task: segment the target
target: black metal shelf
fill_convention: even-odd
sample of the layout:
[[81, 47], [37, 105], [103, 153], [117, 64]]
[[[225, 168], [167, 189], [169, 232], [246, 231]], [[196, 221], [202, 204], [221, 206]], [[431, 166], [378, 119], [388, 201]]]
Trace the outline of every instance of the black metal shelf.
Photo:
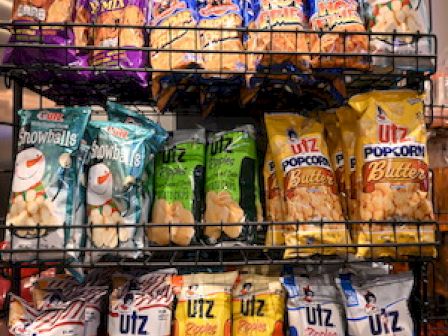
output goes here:
[[[253, 33], [269, 34], [271, 46], [276, 34], [291, 34], [297, 38], [307, 36], [337, 35], [341, 41], [343, 52], [315, 51], [302, 50], [288, 51], [246, 49], [238, 50], [203, 50], [198, 47], [189, 49], [168, 49], [145, 47], [138, 48], [126, 47], [111, 47], [64, 45], [48, 45], [42, 41], [0, 44], [0, 48], [32, 48], [38, 55], [42, 50], [66, 53], [77, 50], [83, 53], [98, 51], [143, 51], [148, 62], [144, 66], [132, 68], [121, 66], [78, 66], [66, 64], [62, 59], [58, 64], [46, 62], [39, 58], [26, 63], [0, 64], [0, 73], [26, 87], [62, 105], [85, 104], [102, 104], [111, 96], [123, 102], [155, 105], [156, 101], [151, 93], [152, 75], [156, 73], [169, 76], [169, 87], [176, 87], [177, 97], [164, 108], [173, 110], [186, 105], [208, 106], [209, 102], [204, 96], [211, 95], [214, 104], [219, 101], [236, 106], [266, 106], [264, 96], [269, 96], [271, 102], [283, 102], [285, 106], [269, 106], [276, 108], [288, 108], [287, 101], [296, 108], [309, 109], [342, 105], [346, 96], [375, 88], [380, 89], [404, 86], [421, 89], [421, 83], [436, 71], [437, 49], [437, 40], [434, 34], [422, 34], [354, 32], [331, 32], [299, 30], [266, 30], [243, 28], [218, 28], [188, 27], [189, 30], [200, 31], [209, 30], [222, 35], [231, 32], [238, 32], [241, 37]], [[172, 27], [94, 24], [64, 23], [30, 23], [3, 21], [0, 25], [0, 30], [14, 31], [32, 26], [37, 31], [55, 27], [66, 31], [75, 27], [86, 27], [95, 34], [95, 30], [107, 27], [117, 29], [133, 28], [142, 30], [145, 36], [155, 30], [165, 30], [169, 32], [187, 29], [183, 27]], [[216, 54], [216, 68], [201, 68], [197, 66], [182, 69], [171, 67], [173, 55], [186, 52], [196, 55]], [[101, 79], [96, 75], [87, 80], [69, 79], [72, 74], [80, 71], [91, 73], [146, 73], [148, 80], [146, 87], [129, 80], [113, 80], [114, 75]], [[372, 40], [379, 37], [390, 40], [392, 46], [399, 39], [409, 39], [411, 48], [404, 54], [393, 49], [389, 52], [374, 53], [371, 46]], [[247, 66], [251, 54], [263, 57], [263, 65], [255, 68], [248, 66], [243, 70], [230, 69], [222, 64], [224, 58], [235, 54], [242, 55]], [[365, 52], [346, 50], [347, 39], [354, 35], [364, 38], [368, 47]], [[153, 51], [167, 56], [169, 65], [164, 68], [150, 67], [148, 54]], [[313, 68], [298, 67], [300, 57], [318, 58]], [[287, 65], [274, 63], [277, 58], [288, 58]], [[429, 50], [419, 50], [420, 41], [424, 41]], [[336, 67], [328, 68], [326, 63], [329, 59]], [[316, 96], [316, 100], [300, 99], [304, 97]]]

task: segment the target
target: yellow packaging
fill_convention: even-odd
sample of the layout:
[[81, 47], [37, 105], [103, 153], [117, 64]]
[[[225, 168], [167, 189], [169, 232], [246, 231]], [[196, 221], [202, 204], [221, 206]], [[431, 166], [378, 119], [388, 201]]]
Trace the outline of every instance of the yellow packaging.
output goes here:
[[265, 242], [266, 246], [284, 245], [283, 226], [276, 223], [279, 222], [284, 221], [283, 210], [283, 194], [279, 186], [277, 179], [274, 161], [272, 159], [272, 154], [268, 145], [268, 147], [265, 156], [263, 171], [265, 197], [266, 213], [266, 218], [267, 222], [273, 222], [268, 227]]
[[342, 147], [345, 160], [344, 178], [347, 198], [347, 208], [348, 218], [352, 220], [356, 219], [355, 215], [356, 213], [356, 185], [355, 170], [356, 164], [355, 151], [356, 129], [356, 114], [354, 110], [347, 105], [336, 110], [336, 112], [339, 122], [342, 139]]
[[[429, 180], [428, 174], [427, 135], [424, 118], [423, 98], [413, 90], [391, 90], [389, 91], [374, 91], [352, 97], [349, 102], [357, 114], [358, 119], [356, 137], [356, 180], [359, 218], [364, 221], [375, 220], [391, 220], [401, 222], [412, 220], [422, 220], [426, 221], [434, 219], [432, 204], [428, 198]], [[432, 224], [419, 226], [421, 231], [417, 233], [417, 226], [404, 223], [395, 227], [389, 224], [374, 224], [370, 230], [370, 224], [361, 225], [357, 238], [359, 244], [384, 243], [417, 243], [420, 235], [420, 242], [435, 242], [434, 228]], [[364, 247], [358, 249], [357, 255], [361, 257], [382, 257], [400, 255], [433, 255], [436, 251], [431, 247], [403, 247], [398, 249], [392, 248], [375, 248]]]
[[283, 289], [278, 277], [267, 277], [259, 275], [249, 274], [240, 276], [238, 283], [233, 292], [233, 336], [283, 336], [283, 330], [284, 310], [285, 306]]
[[319, 117], [323, 124], [326, 131], [326, 139], [329, 151], [331, 164], [335, 173], [336, 180], [341, 203], [343, 214], [347, 216], [347, 201], [345, 177], [345, 158], [343, 153], [342, 136], [338, 118], [335, 112], [336, 110], [332, 109], [324, 112], [319, 112]]
[[173, 283], [178, 301], [176, 307], [174, 329], [174, 336], [231, 336], [232, 330], [232, 316], [231, 309], [232, 289], [238, 276], [238, 272], [227, 272], [225, 273], [200, 273], [173, 277]]
[[[324, 130], [323, 125], [312, 119], [290, 113], [282, 113], [280, 114], [266, 114], [265, 119], [269, 142], [275, 164], [277, 177], [280, 186], [284, 191], [284, 200], [285, 219], [290, 222], [305, 221], [343, 221], [342, 211], [337, 189], [334, 172], [330, 162], [327, 145], [324, 138]], [[350, 239], [344, 224], [336, 224], [292, 223], [285, 226], [285, 245], [295, 247], [286, 250], [284, 257], [289, 258], [300, 256], [304, 257], [316, 254], [323, 254], [328, 255], [345, 253], [346, 249], [341, 246], [349, 243]], [[301, 248], [301, 247], [321, 244], [333, 244], [338, 246], [322, 248]]]

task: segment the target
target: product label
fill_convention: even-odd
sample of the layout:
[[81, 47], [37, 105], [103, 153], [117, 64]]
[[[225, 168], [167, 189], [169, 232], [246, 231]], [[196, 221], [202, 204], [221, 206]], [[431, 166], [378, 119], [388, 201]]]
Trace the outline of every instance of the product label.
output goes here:
[[311, 16], [310, 21], [314, 29], [332, 30], [336, 27], [339, 27], [343, 25], [347, 25], [358, 24], [363, 25], [362, 19], [358, 13], [358, 0], [311, 0]]

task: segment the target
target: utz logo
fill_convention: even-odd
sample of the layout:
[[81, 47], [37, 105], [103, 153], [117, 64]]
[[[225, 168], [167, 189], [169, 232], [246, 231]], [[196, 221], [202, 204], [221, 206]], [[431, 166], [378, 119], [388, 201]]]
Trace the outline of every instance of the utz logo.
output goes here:
[[235, 11], [239, 11], [238, 5], [231, 0], [206, 0], [200, 2], [200, 6], [204, 6], [199, 10], [200, 15], [207, 17], [214, 15], [218, 16], [222, 16], [229, 12]]
[[190, 285], [186, 291], [186, 294], [187, 298], [192, 298], [197, 296], [197, 294], [196, 293], [199, 287], [198, 285]]
[[377, 108], [377, 120], [379, 125], [378, 128], [378, 134], [379, 142], [384, 143], [399, 143], [409, 141], [411, 140], [408, 136], [409, 132], [408, 128], [395, 124], [388, 119], [385, 111], [379, 106]]
[[310, 303], [311, 302], [313, 302], [314, 294], [314, 292], [309, 285], [303, 288], [304, 297], [303, 300]]
[[64, 114], [60, 112], [42, 111], [37, 114], [37, 118], [40, 120], [45, 121], [60, 122], [64, 122]]
[[394, 335], [403, 332], [403, 328], [400, 324], [400, 318], [399, 320], [400, 315], [399, 311], [388, 311], [385, 309], [381, 309], [378, 313], [369, 315], [369, 324], [371, 335], [377, 336], [378, 335]]
[[366, 313], [371, 314], [376, 312], [377, 310], [376, 303], [377, 305], [377, 300], [375, 294], [369, 291], [366, 291], [363, 295], [366, 303], [365, 306]]
[[294, 129], [288, 129], [287, 131], [288, 141], [290, 144], [291, 150], [292, 150], [294, 154], [310, 153], [314, 153], [319, 152], [319, 150], [317, 145], [318, 143], [317, 138], [300, 138]]
[[252, 288], [252, 283], [248, 282], [247, 282], [245, 283], [244, 283], [241, 289], [240, 294], [244, 296], [249, 294]]
[[107, 130], [108, 133], [113, 135], [113, 136], [125, 139], [128, 139], [128, 131], [127, 131], [124, 129], [111, 126], [108, 126], [106, 130]]

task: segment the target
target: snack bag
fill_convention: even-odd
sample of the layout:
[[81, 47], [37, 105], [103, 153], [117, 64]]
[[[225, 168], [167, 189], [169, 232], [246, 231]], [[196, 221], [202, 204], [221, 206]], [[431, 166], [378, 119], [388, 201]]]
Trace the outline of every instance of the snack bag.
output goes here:
[[233, 291], [233, 336], [283, 336], [284, 306], [284, 292], [278, 277], [267, 277], [259, 275], [249, 274], [241, 275]]
[[232, 307], [231, 303], [232, 295], [232, 289], [237, 278], [237, 272], [227, 272], [225, 273], [200, 273], [173, 277], [173, 283], [177, 298], [177, 304], [175, 313], [174, 336], [193, 335], [197, 335], [232, 336]]
[[153, 272], [137, 278], [130, 277], [115, 288], [110, 297], [108, 325], [108, 335], [113, 336], [136, 335], [164, 336], [171, 334], [171, 322], [174, 296], [171, 281], [172, 273], [168, 272]]
[[104, 304], [104, 299], [107, 293], [108, 289], [107, 287], [82, 287], [78, 285], [71, 287], [70, 286], [60, 287], [54, 286], [54, 284], [50, 284], [46, 289], [34, 288], [33, 292], [34, 306], [40, 311], [47, 309], [53, 309], [62, 303], [74, 300], [83, 300], [86, 302], [85, 311], [84, 327], [85, 331], [85, 336], [97, 336], [99, 326], [101, 319], [100, 315]]
[[244, 242], [254, 241], [256, 232], [256, 226], [243, 224], [247, 221], [255, 221], [261, 217], [261, 208], [259, 197], [257, 154], [255, 138], [255, 131], [252, 125], [245, 125], [232, 130], [214, 133], [209, 136], [206, 157], [206, 180], [205, 184], [206, 198], [206, 208], [204, 218], [206, 223], [216, 224], [225, 223], [243, 223], [239, 226], [232, 225], [210, 226], [205, 226], [203, 234], [208, 244], [215, 244], [219, 239]]
[[265, 155], [265, 160], [263, 170], [266, 213], [266, 220], [273, 223], [268, 226], [265, 241], [265, 245], [269, 246], [280, 245], [284, 245], [284, 240], [283, 225], [275, 225], [275, 222], [280, 222], [284, 220], [283, 205], [283, 193], [278, 183], [275, 168], [275, 164], [272, 158], [272, 154], [269, 145]]
[[[239, 0], [233, 0], [217, 2], [213, 0], [199, 0], [197, 3], [197, 11], [199, 19], [198, 27], [215, 28], [208, 30], [199, 30], [200, 51], [222, 51], [222, 53], [203, 53], [201, 66], [206, 70], [215, 71], [221, 71], [244, 72], [246, 68], [245, 59], [243, 54], [233, 53], [226, 53], [226, 51], [243, 51], [242, 38], [242, 33], [235, 29], [243, 26], [242, 2]], [[205, 75], [208, 77], [229, 77], [232, 75]]]
[[[151, 222], [156, 225], [165, 224], [174, 224], [174, 226], [156, 226], [148, 228], [147, 232], [148, 240], [159, 245], [168, 245], [170, 241], [178, 245], [189, 246], [195, 234], [194, 224], [201, 221], [204, 205], [202, 192], [204, 184], [205, 146], [205, 128], [196, 130], [177, 130], [166, 146], [156, 157], [155, 182], [155, 193], [156, 197]], [[188, 226], [181, 225], [188, 224]]]
[[355, 173], [356, 163], [355, 152], [356, 130], [357, 125], [356, 120], [356, 113], [348, 105], [335, 110], [339, 121], [340, 130], [342, 138], [342, 145], [343, 155], [345, 159], [344, 179], [346, 198], [347, 196], [347, 208], [348, 218], [352, 220], [356, 218], [357, 199], [356, 190], [356, 180]]
[[[324, 34], [316, 33], [310, 34], [310, 51], [316, 53], [342, 53], [346, 54], [355, 53], [368, 53], [368, 45], [369, 41], [367, 35], [348, 34], [344, 35], [344, 31], [365, 33], [364, 23], [359, 12], [359, 0], [309, 0], [309, 20], [311, 28], [317, 32], [324, 31]], [[352, 68], [363, 69], [368, 67], [365, 57], [359, 56], [323, 56], [317, 55], [312, 57], [312, 66], [315, 68]], [[332, 32], [341, 32], [341, 34], [337, 34]], [[325, 31], [333, 33], [325, 34]]]
[[[371, 53], [376, 54], [408, 54], [412, 55], [421, 54], [427, 54], [431, 52], [431, 39], [427, 37], [416, 38], [412, 36], [401, 35], [381, 35], [381, 33], [392, 33], [394, 32], [408, 34], [429, 34], [431, 29], [428, 5], [428, 1], [418, 0], [366, 0], [368, 16], [367, 17], [369, 30], [376, 34], [372, 36], [370, 44]], [[399, 68], [419, 71], [432, 68], [431, 60], [425, 60], [419, 59], [418, 64], [414, 57], [405, 58], [401, 57], [387, 57], [375, 56], [371, 58], [374, 65], [383, 66], [395, 66]]]
[[[359, 244], [435, 242], [434, 226], [430, 224], [418, 226], [420, 233], [415, 225], [405, 221], [420, 220], [426, 221], [434, 219], [432, 204], [428, 198], [428, 189], [429, 183], [428, 174], [427, 133], [425, 125], [422, 99], [417, 92], [409, 90], [391, 90], [389, 91], [374, 91], [352, 97], [349, 102], [358, 117], [355, 150], [357, 160], [356, 177], [359, 220], [367, 221], [371, 220], [382, 221], [387, 220], [398, 221], [394, 228], [392, 224], [361, 224], [358, 229], [357, 238]], [[431, 247], [413, 247], [387, 248], [376, 248], [372, 250], [368, 247], [361, 247], [356, 254], [360, 257], [381, 257], [401, 255], [433, 255], [436, 251]]]
[[[95, 49], [90, 56], [90, 65], [95, 66], [119, 69], [121, 71], [101, 71], [95, 73], [96, 77], [106, 82], [111, 80], [116, 81], [133, 81], [143, 87], [147, 86], [146, 72], [126, 71], [126, 68], [141, 68], [145, 66], [147, 58], [146, 53], [138, 48], [144, 47], [144, 28], [148, 15], [148, 1], [140, 0], [129, 0], [117, 1], [112, 3], [93, 0], [80, 0], [80, 8], [77, 10], [87, 17], [86, 22], [104, 25], [122, 25], [141, 26], [141, 28], [101, 27], [96, 27], [90, 28], [90, 33], [92, 37], [94, 46], [101, 47], [117, 48], [118, 49], [101, 50]], [[126, 50], [119, 50], [119, 48], [131, 48]]]
[[[92, 144], [90, 161], [88, 173], [87, 204], [88, 221], [91, 226], [87, 233], [88, 238], [87, 245], [98, 248], [114, 249], [118, 247], [129, 248], [137, 248], [142, 247], [143, 242], [140, 228], [130, 226], [124, 227], [119, 224], [142, 224], [146, 219], [142, 217], [143, 205], [143, 178], [146, 158], [150, 153], [147, 147], [147, 143], [153, 134], [143, 127], [116, 122], [102, 121], [91, 121], [87, 128], [87, 134]], [[110, 254], [110, 252], [89, 252], [89, 257], [94, 261], [98, 260], [102, 255]], [[136, 252], [123, 252], [118, 255], [125, 257], [136, 257]], [[108, 227], [103, 225], [118, 225]]]
[[[37, 254], [37, 249], [52, 249], [77, 248], [81, 245], [82, 230], [69, 227], [75, 223], [76, 212], [74, 195], [78, 187], [77, 157], [80, 143], [90, 116], [90, 108], [85, 107], [73, 108], [30, 110], [19, 110], [20, 123], [18, 147], [8, 213], [6, 219], [6, 224], [11, 227], [18, 226], [30, 227], [13, 230], [6, 230], [5, 240], [11, 244], [11, 249], [29, 249], [30, 252], [10, 255], [14, 261], [33, 260]], [[53, 260], [63, 258], [64, 254], [59, 252], [39, 252], [39, 258], [43, 260]], [[72, 259], [77, 257], [77, 253], [68, 252], [66, 256]], [[38, 224], [49, 227], [37, 229]], [[4, 258], [10, 258], [5, 253]]]
[[[314, 120], [293, 113], [282, 113], [278, 114], [265, 114], [265, 120], [269, 142], [276, 167], [282, 167], [276, 170], [279, 185], [284, 191], [284, 208], [287, 221], [343, 221], [342, 209], [337, 191], [337, 184], [334, 172], [331, 165], [327, 145], [324, 138], [324, 130], [323, 125]], [[304, 224], [292, 223], [285, 226], [285, 244], [296, 248], [286, 249], [284, 257], [289, 258], [297, 256], [309, 256], [319, 253], [328, 255], [348, 252], [343, 247], [309, 248], [300, 249], [296, 247], [324, 244], [332, 244], [342, 246], [349, 243], [350, 239], [344, 224], [332, 224], [310, 223]]]
[[330, 282], [328, 278], [316, 277], [294, 277], [293, 275], [280, 278], [288, 294], [287, 307], [290, 335], [324, 335], [345, 336], [345, 322], [343, 310], [338, 291], [334, 284]]
[[[51, 0], [37, 1], [15, 0], [13, 4], [12, 17], [12, 21], [16, 23], [25, 23], [29, 24], [41, 22], [44, 23], [58, 23], [60, 26], [24, 26], [13, 30], [9, 42], [13, 47], [6, 48], [3, 60], [4, 63], [12, 63], [20, 65], [39, 64], [46, 63], [64, 65], [68, 65], [87, 66], [86, 59], [79, 59], [75, 48], [63, 48], [63, 46], [74, 46], [74, 33], [72, 28], [62, 26], [66, 23], [71, 23], [74, 19], [74, 14], [75, 0]], [[35, 48], [31, 47], [15, 48], [13, 43], [27, 43], [39, 45], [45, 44], [61, 46], [59, 48]]]
[[79, 300], [55, 303], [50, 309], [44, 309], [39, 311], [31, 307], [21, 298], [11, 294], [11, 300], [9, 314], [9, 331], [12, 336], [27, 336], [31, 335], [48, 336], [58, 336], [62, 335], [79, 336], [85, 336], [85, 318], [86, 302], [83, 300]]
[[144, 203], [142, 216], [145, 221], [149, 220], [154, 198], [154, 160], [155, 156], [163, 146], [169, 134], [158, 124], [144, 115], [131, 110], [122, 105], [109, 101], [108, 100], [106, 107], [109, 121], [120, 122], [140, 126], [147, 129], [149, 133], [154, 134], [147, 143], [146, 143], [149, 149], [149, 153], [146, 157], [145, 170], [143, 178], [144, 192]]
[[343, 142], [340, 124], [335, 109], [319, 113], [319, 117], [324, 125], [327, 143], [330, 155], [330, 160], [335, 173], [336, 180], [341, 203], [343, 214], [347, 216], [347, 197], [346, 193], [345, 170], [345, 159], [343, 151]]
[[[303, 31], [307, 26], [303, 0], [298, 0], [290, 2], [286, 2], [278, 0], [269, 1], [265, 0], [250, 0], [246, 2], [245, 19], [245, 25], [250, 29], [277, 30], [275, 29], [288, 30], [292, 32], [257, 32], [249, 31], [247, 38], [247, 50], [254, 52], [276, 52], [305, 53], [309, 52], [307, 37], [305, 33], [296, 31]], [[309, 57], [305, 55], [285, 54], [256, 54], [250, 53], [248, 56], [248, 71], [263, 71], [264, 68], [280, 73], [284, 70], [294, 72], [298, 69], [302, 70], [308, 67]]]
[[[195, 1], [183, 0], [176, 1], [172, 0], [151, 0], [151, 15], [150, 22], [152, 26], [163, 27], [167, 28], [152, 29], [150, 36], [150, 42], [151, 48], [157, 49], [150, 52], [150, 59], [152, 68], [156, 70], [173, 70], [198, 67], [202, 59], [202, 54], [193, 52], [174, 52], [172, 51], [189, 49], [201, 51], [198, 31], [191, 28], [196, 28], [198, 20]], [[173, 79], [173, 75], [155, 71], [152, 75], [153, 82], [152, 89], [153, 97], [159, 98], [163, 86], [162, 82], [169, 82]], [[173, 29], [169, 27], [185, 27], [185, 29]]]
[[343, 300], [348, 323], [348, 334], [355, 336], [383, 336], [381, 335], [408, 336], [415, 335], [412, 318], [408, 306], [411, 293], [413, 286], [413, 277], [411, 273], [404, 273], [397, 275], [391, 275], [381, 276], [374, 278], [372, 277], [363, 281], [355, 277], [348, 275], [342, 275], [337, 280], [337, 284], [341, 293]]

